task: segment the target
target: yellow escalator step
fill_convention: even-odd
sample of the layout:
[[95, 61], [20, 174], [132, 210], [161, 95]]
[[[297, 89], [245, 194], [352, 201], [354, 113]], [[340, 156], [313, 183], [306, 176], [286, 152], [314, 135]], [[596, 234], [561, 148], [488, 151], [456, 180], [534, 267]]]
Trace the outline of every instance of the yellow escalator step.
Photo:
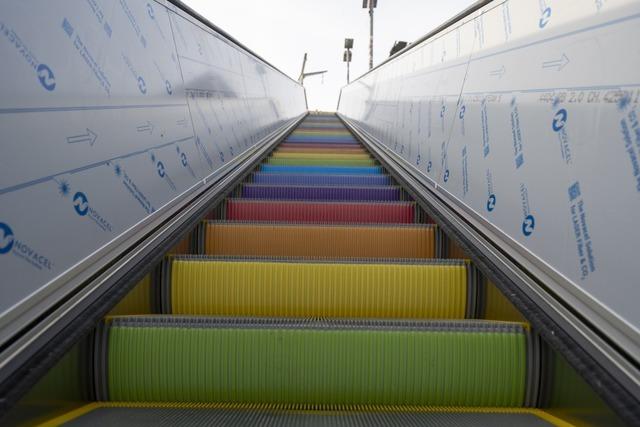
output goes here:
[[486, 300], [485, 305], [484, 316], [486, 319], [506, 321], [526, 322], [525, 318], [499, 289], [492, 282], [487, 281], [485, 289], [486, 294], [485, 295]]
[[151, 304], [151, 277], [148, 273], [108, 314], [109, 316], [124, 315], [147, 314], [152, 314], [153, 312]]
[[436, 262], [409, 264], [392, 264], [284, 262], [226, 261], [207, 259], [178, 258], [170, 260], [170, 281], [162, 288], [170, 297], [171, 313], [176, 314], [244, 316], [320, 317], [434, 318], [465, 318], [467, 298], [467, 266], [461, 262]]

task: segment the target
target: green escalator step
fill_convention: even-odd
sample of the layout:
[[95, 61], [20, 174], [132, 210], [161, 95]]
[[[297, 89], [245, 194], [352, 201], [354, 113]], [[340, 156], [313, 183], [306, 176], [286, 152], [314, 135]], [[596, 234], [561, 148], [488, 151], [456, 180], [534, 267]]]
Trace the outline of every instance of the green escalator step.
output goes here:
[[517, 407], [524, 404], [527, 372], [527, 329], [520, 323], [477, 321], [409, 321], [364, 319], [352, 320], [326, 320], [149, 316], [111, 317], [100, 331], [103, 348], [97, 352], [96, 366], [105, 366], [103, 398], [118, 401], [187, 402], [233, 402], [279, 404], [358, 405], [412, 405]]

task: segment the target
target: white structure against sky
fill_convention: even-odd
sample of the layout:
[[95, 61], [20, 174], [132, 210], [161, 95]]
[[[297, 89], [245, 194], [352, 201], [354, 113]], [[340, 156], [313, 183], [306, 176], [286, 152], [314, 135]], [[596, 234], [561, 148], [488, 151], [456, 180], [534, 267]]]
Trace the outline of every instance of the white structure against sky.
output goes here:
[[[184, 0], [187, 4], [293, 78], [297, 79], [300, 69], [300, 60], [306, 51], [309, 55], [308, 69], [325, 69], [329, 71], [323, 78], [309, 79], [305, 82], [310, 110], [335, 111], [339, 90], [345, 84], [343, 56], [344, 37], [354, 38], [353, 60], [350, 73], [353, 80], [368, 70], [369, 16], [363, 12], [361, 0], [276, 0], [267, 2], [259, 0], [249, 0], [233, 2], [226, 0]], [[379, 0], [375, 14], [375, 37], [374, 66], [386, 58], [395, 40], [414, 41], [471, 4], [473, 0]]]

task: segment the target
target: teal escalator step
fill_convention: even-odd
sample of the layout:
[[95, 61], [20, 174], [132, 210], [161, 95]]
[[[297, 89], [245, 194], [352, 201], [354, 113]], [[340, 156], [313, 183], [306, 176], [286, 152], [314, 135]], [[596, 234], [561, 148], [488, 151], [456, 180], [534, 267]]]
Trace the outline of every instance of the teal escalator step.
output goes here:
[[157, 402], [221, 402], [285, 404], [346, 405], [412, 405], [518, 407], [524, 404], [527, 382], [528, 363], [527, 352], [529, 339], [526, 327], [519, 323], [480, 321], [414, 321], [359, 319], [327, 320], [150, 316], [110, 317], [98, 331], [95, 366], [102, 367], [96, 380], [98, 396], [103, 400]]

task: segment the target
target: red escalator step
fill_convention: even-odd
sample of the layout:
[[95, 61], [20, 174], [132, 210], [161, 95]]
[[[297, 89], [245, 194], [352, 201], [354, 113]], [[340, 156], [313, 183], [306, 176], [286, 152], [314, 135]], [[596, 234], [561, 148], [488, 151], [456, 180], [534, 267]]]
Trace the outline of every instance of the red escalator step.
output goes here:
[[289, 201], [260, 201], [240, 199], [228, 199], [226, 209], [226, 219], [233, 221], [263, 221], [286, 222], [321, 223], [414, 223], [415, 202], [367, 202], [363, 203], [353, 202], [311, 202]]

